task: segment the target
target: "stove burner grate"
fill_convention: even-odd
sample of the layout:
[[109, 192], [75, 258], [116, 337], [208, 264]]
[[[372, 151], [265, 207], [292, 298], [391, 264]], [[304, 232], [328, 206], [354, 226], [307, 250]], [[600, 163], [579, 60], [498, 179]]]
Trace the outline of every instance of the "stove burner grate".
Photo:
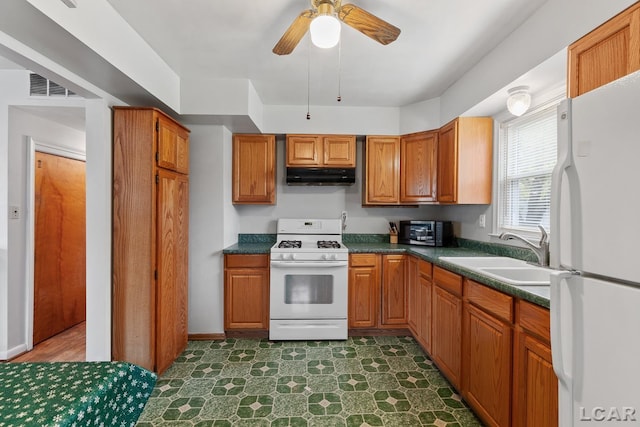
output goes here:
[[278, 248], [301, 248], [302, 244], [303, 243], [299, 240], [283, 240], [278, 244]]
[[341, 244], [339, 242], [335, 241], [318, 241], [317, 243], [317, 247], [322, 249], [333, 248], [341, 248]]

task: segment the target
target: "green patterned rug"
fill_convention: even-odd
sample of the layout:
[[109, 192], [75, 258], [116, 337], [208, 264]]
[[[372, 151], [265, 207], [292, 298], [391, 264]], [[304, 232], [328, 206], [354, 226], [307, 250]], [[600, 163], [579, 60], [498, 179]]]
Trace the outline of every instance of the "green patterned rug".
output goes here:
[[256, 339], [229, 339], [222, 341], [194, 341], [157, 382], [137, 426], [194, 426], [203, 427], [246, 426], [349, 426], [481, 426], [481, 424], [411, 337], [375, 337], [353, 337], [345, 341], [302, 341], [272, 342]]

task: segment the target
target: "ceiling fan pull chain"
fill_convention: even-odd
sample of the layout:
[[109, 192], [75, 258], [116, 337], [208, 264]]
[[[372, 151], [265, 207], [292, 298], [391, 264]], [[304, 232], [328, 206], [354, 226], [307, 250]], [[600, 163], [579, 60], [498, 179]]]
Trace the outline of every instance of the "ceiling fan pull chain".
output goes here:
[[341, 40], [342, 38], [341, 37], [338, 43], [338, 91], [337, 102], [341, 102], [341, 44], [342, 44]]
[[311, 117], [310, 112], [310, 61], [311, 43], [309, 42], [308, 50], [307, 71], [307, 111], [306, 120], [310, 120]]

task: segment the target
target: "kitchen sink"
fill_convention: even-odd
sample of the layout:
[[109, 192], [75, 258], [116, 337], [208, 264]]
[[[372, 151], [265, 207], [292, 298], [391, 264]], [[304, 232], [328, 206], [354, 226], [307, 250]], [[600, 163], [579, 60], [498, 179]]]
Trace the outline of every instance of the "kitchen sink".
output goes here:
[[552, 270], [546, 268], [534, 266], [524, 261], [507, 257], [442, 257], [439, 259], [450, 263], [463, 267], [515, 286], [550, 286], [550, 274]]
[[470, 269], [474, 269], [486, 267], [526, 267], [530, 265], [524, 261], [507, 257], [441, 257], [438, 259]]
[[527, 286], [546, 286], [550, 285], [550, 274], [552, 270], [540, 267], [529, 266], [527, 267], [493, 267], [479, 268], [479, 271], [487, 275], [514, 285]]

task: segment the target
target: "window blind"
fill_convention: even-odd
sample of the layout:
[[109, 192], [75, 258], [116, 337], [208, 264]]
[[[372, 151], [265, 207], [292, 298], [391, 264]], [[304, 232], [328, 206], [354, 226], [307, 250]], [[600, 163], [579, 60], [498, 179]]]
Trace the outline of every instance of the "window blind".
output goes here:
[[556, 162], [557, 150], [557, 101], [553, 104], [524, 116], [502, 124], [501, 132], [499, 180], [499, 217], [498, 228], [528, 232], [538, 232], [538, 225], [544, 226], [546, 230], [550, 231], [551, 172]]

